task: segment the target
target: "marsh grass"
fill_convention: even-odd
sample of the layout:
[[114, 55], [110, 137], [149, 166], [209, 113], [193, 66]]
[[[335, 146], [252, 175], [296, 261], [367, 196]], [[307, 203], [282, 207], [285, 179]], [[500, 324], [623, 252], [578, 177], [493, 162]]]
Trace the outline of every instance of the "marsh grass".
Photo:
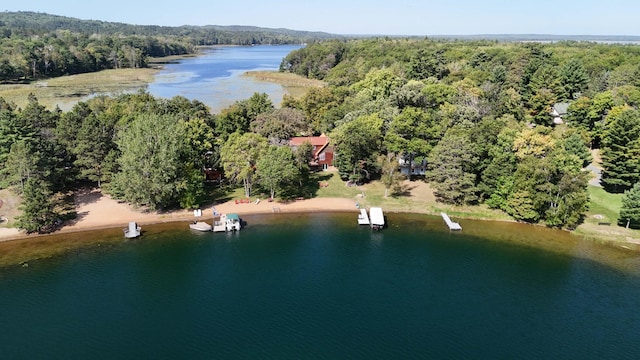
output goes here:
[[288, 73], [283, 73], [276, 71], [249, 71], [243, 74], [245, 75], [259, 81], [275, 83], [280, 85], [284, 88], [286, 93], [297, 99], [307, 93], [312, 88], [325, 87], [326, 83], [320, 80], [310, 79], [294, 74]]
[[43, 80], [27, 84], [0, 85], [0, 97], [23, 108], [28, 104], [28, 98], [31, 93], [38, 99], [39, 103], [52, 111], [57, 107], [63, 110], [68, 110], [77, 102], [93, 94], [115, 94], [135, 90], [144, 87], [153, 80], [154, 75], [160, 70], [142, 67], [142, 69], [125, 69], [105, 70], [98, 72], [65, 76]]

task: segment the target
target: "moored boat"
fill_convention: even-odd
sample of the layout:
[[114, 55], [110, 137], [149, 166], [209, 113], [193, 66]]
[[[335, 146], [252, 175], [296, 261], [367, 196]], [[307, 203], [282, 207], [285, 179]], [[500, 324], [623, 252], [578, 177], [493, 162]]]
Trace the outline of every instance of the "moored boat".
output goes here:
[[213, 227], [212, 228], [214, 232], [220, 232], [237, 231], [241, 229], [241, 220], [238, 214], [232, 213], [228, 214], [222, 214], [218, 217], [214, 217]]
[[211, 225], [207, 223], [202, 221], [197, 221], [199, 222], [193, 222], [189, 224], [189, 227], [193, 230], [207, 232], [205, 231], [210, 231], [212, 230], [212, 226]]
[[227, 213], [226, 220], [225, 224], [226, 226], [226, 231], [239, 231], [241, 228], [241, 219], [240, 219], [238, 214], [232, 213], [228, 214]]

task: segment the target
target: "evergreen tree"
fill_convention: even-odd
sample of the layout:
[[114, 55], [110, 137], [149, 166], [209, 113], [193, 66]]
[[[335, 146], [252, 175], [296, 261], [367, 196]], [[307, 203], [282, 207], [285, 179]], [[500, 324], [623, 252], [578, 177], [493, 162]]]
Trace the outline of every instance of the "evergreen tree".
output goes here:
[[628, 109], [618, 113], [609, 114], [607, 128], [603, 137], [602, 160], [603, 170], [602, 183], [604, 188], [609, 192], [620, 193], [631, 188], [636, 183], [640, 180], [640, 111], [632, 109]]
[[627, 223], [630, 228], [639, 229], [640, 227], [640, 182], [637, 182], [630, 190], [626, 191], [622, 199], [622, 205], [618, 221], [618, 224], [622, 226], [627, 226]]
[[574, 99], [576, 95], [580, 94], [585, 88], [589, 81], [589, 77], [580, 60], [575, 58], [571, 58], [560, 68], [560, 82], [563, 89], [562, 98], [565, 100], [570, 100]]
[[443, 202], [453, 204], [471, 204], [478, 200], [476, 183], [475, 185], [476, 176], [473, 172], [477, 164], [478, 160], [468, 134], [463, 130], [453, 128], [447, 132], [443, 138], [433, 149], [428, 158], [428, 167], [427, 178], [430, 180], [436, 191], [436, 197]]
[[35, 178], [31, 178], [26, 181], [22, 197], [22, 203], [20, 207], [22, 213], [17, 219], [17, 227], [24, 230], [28, 233], [38, 232], [43, 233], [52, 231], [55, 227], [59, 217], [55, 210], [55, 205], [49, 189], [46, 183]]
[[582, 160], [582, 167], [586, 167], [593, 159], [591, 154], [588, 148], [584, 137], [577, 131], [569, 131], [564, 134], [563, 138], [560, 143], [564, 150], [568, 153], [576, 156]]
[[74, 164], [80, 168], [81, 176], [91, 181], [95, 181], [100, 188], [103, 180], [108, 179], [110, 165], [106, 163], [109, 153], [116, 150], [113, 140], [115, 133], [115, 124], [110, 122], [107, 117], [103, 116], [99, 118], [95, 114], [90, 114], [83, 121], [78, 132], [73, 153], [77, 156]]

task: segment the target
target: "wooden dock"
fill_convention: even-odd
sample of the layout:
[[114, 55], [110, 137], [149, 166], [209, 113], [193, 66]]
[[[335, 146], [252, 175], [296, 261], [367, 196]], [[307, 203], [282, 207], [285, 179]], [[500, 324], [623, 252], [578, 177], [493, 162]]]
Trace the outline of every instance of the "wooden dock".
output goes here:
[[452, 221], [446, 213], [442, 212], [441, 211], [441, 215], [443, 219], [449, 228], [451, 230], [460, 231], [463, 229], [462, 228], [459, 223], [455, 222]]

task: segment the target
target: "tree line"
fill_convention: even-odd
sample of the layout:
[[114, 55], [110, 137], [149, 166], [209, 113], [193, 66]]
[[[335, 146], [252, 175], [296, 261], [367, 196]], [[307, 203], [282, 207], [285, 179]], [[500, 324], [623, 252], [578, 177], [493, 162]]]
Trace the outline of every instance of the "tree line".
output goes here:
[[312, 155], [311, 144], [306, 144], [294, 150], [277, 142], [306, 130], [306, 122], [301, 111], [293, 109], [276, 109], [266, 94], [256, 94], [248, 99], [237, 102], [219, 114], [211, 114], [203, 103], [180, 97], [161, 99], [142, 92], [114, 97], [100, 96], [77, 104], [68, 112], [46, 110], [33, 96], [24, 110], [0, 99], [0, 188], [12, 187], [23, 198], [22, 213], [16, 225], [28, 232], [47, 232], [55, 229], [59, 222], [73, 216], [73, 212], [65, 208], [65, 195], [85, 186], [99, 187], [116, 198], [147, 209], [198, 208], [206, 200], [204, 171], [208, 169], [224, 171], [228, 181], [244, 186], [246, 197], [252, 196], [257, 188], [272, 197], [291, 198], [303, 195], [305, 182], [309, 174], [309, 161]]
[[303, 43], [317, 39], [328, 38], [329, 34], [278, 29], [232, 26], [183, 26], [179, 27], [134, 25], [92, 20], [84, 20], [33, 12], [2, 12], [0, 16], [0, 83], [33, 80], [50, 77], [98, 71], [108, 69], [147, 67], [148, 57], [161, 57], [194, 53], [197, 46], [202, 46], [226, 44], [233, 45], [277, 44]]

